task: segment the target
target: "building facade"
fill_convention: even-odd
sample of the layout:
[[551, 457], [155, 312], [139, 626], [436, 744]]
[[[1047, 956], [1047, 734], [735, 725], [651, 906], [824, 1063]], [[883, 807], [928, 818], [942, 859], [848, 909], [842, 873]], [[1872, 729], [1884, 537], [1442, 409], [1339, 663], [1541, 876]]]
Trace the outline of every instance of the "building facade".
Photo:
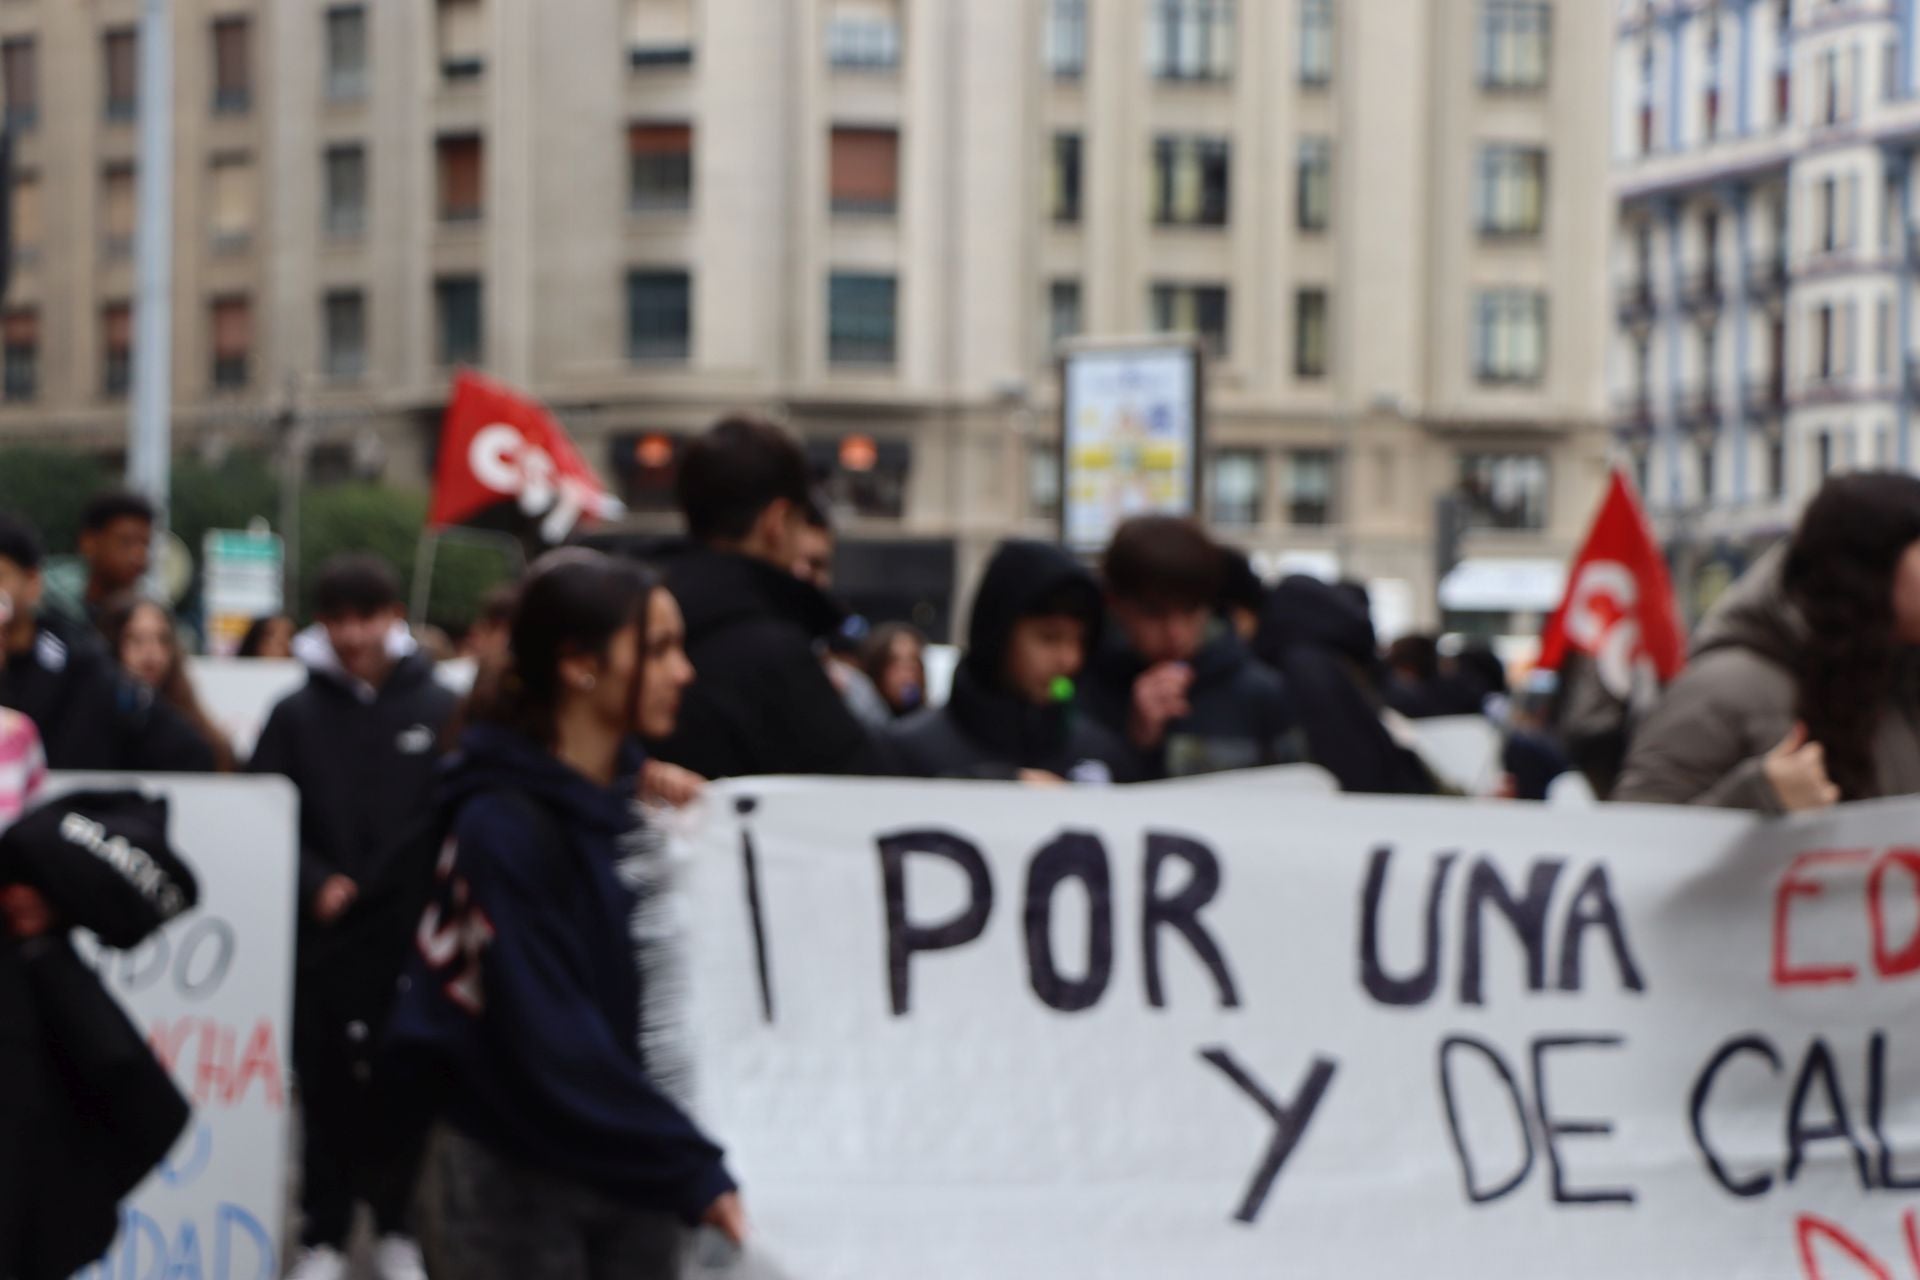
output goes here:
[[1674, 550], [1684, 599], [1696, 610], [1764, 545], [1786, 532], [1803, 504], [1836, 469], [1912, 466], [1911, 418], [1914, 396], [1912, 155], [1920, 139], [1920, 99], [1915, 99], [1915, 5], [1844, 0], [1721, 0], [1717, 3], [1626, 3], [1617, 12], [1613, 125], [1617, 216], [1613, 258], [1617, 339], [1612, 371], [1617, 439]]
[[[176, 0], [174, 378], [182, 446], [297, 448], [316, 475], [367, 472], [423, 484], [451, 369], [473, 364], [550, 402], [646, 527], [670, 527], [672, 471], [683, 441], [728, 407], [776, 412], [805, 435], [842, 518], [844, 585], [857, 604], [943, 627], [995, 541], [1013, 531], [1047, 534], [1059, 502], [1057, 350], [1069, 338], [1194, 332], [1209, 349], [1206, 515], [1271, 571], [1295, 565], [1370, 581], [1405, 624], [1438, 622], [1439, 605], [1496, 629], [1554, 602], [1556, 569], [1588, 521], [1606, 459], [1607, 195], [1608, 10], [1584, 0], [585, 0]], [[0, 4], [0, 71], [21, 160], [13, 200], [23, 254], [8, 303], [0, 439], [56, 439], [116, 450], [124, 436], [134, 148], [128, 65], [137, 0]], [[1451, 493], [1467, 514], [1462, 568], [1437, 582], [1435, 504]]]

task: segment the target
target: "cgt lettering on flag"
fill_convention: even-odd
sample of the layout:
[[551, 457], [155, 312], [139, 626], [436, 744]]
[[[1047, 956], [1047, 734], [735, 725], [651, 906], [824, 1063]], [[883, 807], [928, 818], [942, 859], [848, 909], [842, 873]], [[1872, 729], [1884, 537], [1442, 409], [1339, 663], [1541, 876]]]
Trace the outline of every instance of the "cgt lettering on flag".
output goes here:
[[1662, 684], [1672, 680], [1685, 664], [1685, 644], [1667, 568], [1640, 507], [1623, 473], [1614, 471], [1605, 500], [1570, 575], [1567, 595], [1544, 629], [1539, 668], [1558, 671], [1569, 653], [1588, 656], [1606, 692], [1623, 702], [1631, 696], [1637, 670], [1650, 670]]
[[492, 508], [510, 503], [548, 545], [563, 542], [582, 518], [609, 520], [624, 514], [624, 506], [610, 494], [578, 452], [560, 424], [541, 405], [500, 384], [468, 371], [457, 376], [443, 425], [433, 504], [427, 522], [431, 529], [466, 523]]

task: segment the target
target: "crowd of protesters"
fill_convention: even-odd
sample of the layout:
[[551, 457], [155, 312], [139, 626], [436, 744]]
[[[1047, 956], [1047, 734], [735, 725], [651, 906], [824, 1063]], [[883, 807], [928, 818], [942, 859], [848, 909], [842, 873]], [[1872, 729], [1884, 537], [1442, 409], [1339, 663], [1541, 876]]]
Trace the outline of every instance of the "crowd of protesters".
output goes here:
[[[36, 532], [0, 512], [0, 825], [28, 808], [47, 768], [132, 773], [243, 769], [290, 778], [301, 794], [294, 1057], [303, 1121], [300, 1280], [341, 1277], [356, 1204], [372, 1209], [377, 1274], [407, 1280], [435, 1265], [458, 1277], [649, 1277], [675, 1274], [683, 1223], [743, 1240], [746, 1216], [719, 1149], [688, 1117], [649, 998], [645, 888], [663, 874], [656, 806], [691, 803], [709, 781], [755, 774], [881, 775], [1095, 786], [1306, 762], [1323, 768], [1348, 792], [1434, 795], [1447, 789], [1409, 724], [1432, 716], [1485, 716], [1501, 730], [1505, 794], [1539, 800], [1576, 762], [1616, 799], [1789, 811], [1920, 790], [1920, 479], [1864, 474], [1832, 480], [1787, 546], [1761, 560], [1698, 629], [1693, 663], [1656, 705], [1625, 710], [1599, 734], [1568, 730], [1578, 671], [1513, 687], [1491, 649], [1414, 636], [1380, 647], [1363, 587], [1294, 576], [1271, 586], [1191, 520], [1150, 515], [1126, 522], [1094, 565], [1046, 542], [1006, 541], [980, 575], [948, 693], [930, 697], [926, 638], [906, 624], [852, 621], [832, 596], [832, 533], [798, 442], [775, 422], [734, 416], [686, 449], [677, 483], [687, 538], [641, 564], [575, 548], [551, 553], [484, 601], [460, 649], [479, 672], [464, 700], [437, 681], [390, 564], [362, 555], [331, 562], [314, 585], [312, 627], [275, 615], [252, 626], [242, 656], [300, 660], [308, 681], [277, 706], [245, 761], [200, 704], [167, 608], [139, 595], [156, 521], [140, 498], [110, 494], [84, 512], [80, 545], [89, 580], [75, 617], [47, 606]], [[13, 934], [60, 927], [36, 897], [0, 889]], [[1612, 765], [1588, 768], [1596, 741]]]

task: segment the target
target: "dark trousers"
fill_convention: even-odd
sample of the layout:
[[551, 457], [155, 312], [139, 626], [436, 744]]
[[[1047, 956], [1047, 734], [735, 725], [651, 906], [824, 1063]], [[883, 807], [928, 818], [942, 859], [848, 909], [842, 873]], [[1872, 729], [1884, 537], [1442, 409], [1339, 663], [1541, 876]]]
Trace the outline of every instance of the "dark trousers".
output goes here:
[[303, 1120], [302, 1241], [308, 1246], [343, 1247], [350, 1232], [355, 1203], [364, 1202], [371, 1206], [379, 1234], [406, 1233], [420, 1153], [417, 1143], [396, 1143], [376, 1110], [371, 1065], [374, 1030], [342, 1013], [337, 995], [309, 979], [297, 991], [293, 1052]]
[[517, 1164], [447, 1125], [435, 1131], [427, 1179], [435, 1239], [431, 1243], [434, 1272], [470, 1280], [678, 1280], [682, 1227], [669, 1213], [637, 1208], [563, 1176]]

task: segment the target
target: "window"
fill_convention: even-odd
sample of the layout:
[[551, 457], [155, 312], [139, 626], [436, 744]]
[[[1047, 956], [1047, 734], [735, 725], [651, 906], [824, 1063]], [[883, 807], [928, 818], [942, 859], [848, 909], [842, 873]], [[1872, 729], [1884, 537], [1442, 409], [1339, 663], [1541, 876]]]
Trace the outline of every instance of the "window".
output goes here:
[[1837, 366], [1835, 358], [1835, 307], [1822, 304], [1815, 309], [1816, 357], [1816, 377], [1823, 383], [1833, 380]]
[[1462, 456], [1459, 484], [1468, 529], [1540, 530], [1545, 528], [1550, 474], [1546, 457], [1536, 454], [1505, 454], [1471, 453]]
[[1083, 332], [1082, 291], [1079, 280], [1056, 280], [1050, 283], [1048, 293], [1048, 326], [1050, 350], [1067, 340], [1080, 336]]
[[441, 277], [435, 284], [439, 364], [449, 367], [464, 364], [481, 364], [483, 356], [482, 282], [477, 277]]
[[1482, 236], [1537, 236], [1542, 230], [1544, 208], [1547, 156], [1544, 148], [1488, 144], [1481, 147], [1475, 199], [1478, 228]]
[[1215, 453], [1212, 467], [1210, 501], [1211, 520], [1218, 525], [1232, 527], [1252, 527], [1261, 524], [1264, 488], [1264, 455], [1256, 449], [1224, 449]]
[[1791, 0], [1779, 0], [1775, 23], [1775, 69], [1774, 76], [1775, 122], [1778, 127], [1786, 127], [1791, 121], [1792, 93]]
[[851, 273], [834, 273], [829, 280], [829, 361], [834, 364], [891, 365], [896, 358], [896, 279], [890, 275]]
[[31, 309], [14, 309], [0, 317], [0, 343], [3, 347], [3, 360], [0, 365], [0, 394], [9, 402], [21, 402], [33, 400], [37, 393], [38, 313]]
[[1784, 496], [1786, 487], [1786, 448], [1782, 437], [1775, 435], [1768, 438], [1766, 446], [1766, 492], [1770, 498], [1778, 499]]
[[1324, 232], [1330, 227], [1332, 191], [1332, 141], [1324, 137], [1309, 137], [1301, 140], [1297, 165], [1297, 227], [1303, 232]]
[[477, 135], [441, 136], [436, 142], [438, 172], [440, 221], [450, 223], [464, 223], [478, 221], [484, 213], [484, 164], [482, 139]]
[[896, 210], [897, 201], [899, 135], [892, 129], [835, 127], [831, 136], [830, 207], [834, 213], [890, 215]]
[[1328, 372], [1330, 339], [1328, 292], [1321, 287], [1297, 290], [1295, 297], [1295, 375], [1302, 379], [1323, 379]]
[[1049, 0], [1046, 46], [1047, 66], [1053, 76], [1060, 79], [1076, 79], [1084, 74], [1087, 48], [1087, 0]]
[[327, 53], [326, 88], [328, 99], [337, 102], [358, 101], [366, 95], [367, 87], [368, 52], [366, 8], [357, 4], [332, 7], [325, 12]]
[[482, 0], [437, 0], [437, 37], [442, 79], [449, 84], [477, 79], [485, 72], [485, 28]]
[[1482, 0], [1478, 46], [1480, 82], [1484, 88], [1508, 90], [1532, 90], [1546, 87], [1550, 57], [1551, 6], [1541, 0]]
[[11, 212], [11, 230], [13, 242], [13, 254], [16, 264], [23, 264], [38, 258], [44, 237], [44, 221], [41, 196], [42, 188], [37, 174], [29, 172], [17, 172], [14, 179]]
[[1710, 441], [1703, 441], [1697, 447], [1696, 467], [1699, 496], [1702, 505], [1711, 505], [1715, 498], [1717, 451], [1716, 446]]
[[245, 114], [251, 107], [250, 21], [244, 17], [226, 17], [216, 20], [212, 25], [214, 80], [213, 109], [216, 114]]
[[1703, 115], [1705, 136], [1710, 142], [1720, 135], [1720, 113], [1723, 51], [1719, 11], [1715, 8], [1706, 15], [1707, 28], [1703, 75]]
[[123, 397], [130, 389], [132, 368], [132, 319], [130, 303], [115, 303], [104, 307], [102, 313], [102, 393], [108, 397]]
[[251, 240], [256, 220], [256, 193], [253, 163], [248, 155], [218, 155], [211, 161], [210, 176], [211, 232], [213, 245], [217, 251], [232, 251], [243, 247]]
[[1882, 101], [1892, 102], [1900, 98], [1902, 69], [1900, 58], [1900, 42], [1896, 39], [1890, 38], [1882, 43]]
[[1050, 200], [1050, 216], [1056, 224], [1077, 224], [1081, 218], [1082, 165], [1082, 141], [1080, 135], [1072, 133], [1056, 133], [1052, 138]]
[[1834, 434], [1830, 431], [1820, 431], [1816, 438], [1816, 473], [1823, 480], [1831, 475], [1834, 469]]
[[32, 38], [16, 38], [0, 43], [0, 77], [4, 82], [6, 127], [13, 131], [30, 130], [36, 126], [38, 117], [38, 93], [36, 47]]
[[1883, 297], [1876, 302], [1875, 376], [1883, 382], [1891, 376], [1894, 330], [1891, 300]]
[[1230, 144], [1224, 139], [1193, 137], [1160, 137], [1154, 145], [1155, 220], [1162, 225], [1223, 227], [1228, 223], [1230, 192]]
[[1300, 36], [1300, 82], [1304, 87], [1321, 88], [1330, 85], [1333, 79], [1335, 47], [1333, 0], [1302, 0]]
[[1154, 329], [1156, 333], [1197, 336], [1208, 354], [1216, 358], [1225, 357], [1229, 350], [1229, 313], [1227, 288], [1217, 285], [1187, 285], [1162, 283], [1152, 286], [1150, 301]]
[[137, 212], [134, 167], [129, 164], [112, 164], [103, 171], [101, 208], [103, 252], [109, 259], [131, 255], [137, 218]]
[[1231, 75], [1235, 30], [1235, 9], [1233, 0], [1149, 0], [1147, 44], [1150, 71], [1162, 80], [1223, 80]]
[[1701, 390], [1709, 407], [1717, 398], [1718, 357], [1717, 328], [1712, 322], [1700, 325], [1698, 332], [1698, 350]]
[[362, 146], [355, 144], [329, 148], [325, 154], [325, 222], [328, 235], [346, 238], [361, 236], [365, 228], [368, 191], [366, 153]]
[[216, 298], [211, 305], [211, 338], [212, 358], [211, 385], [218, 390], [240, 389], [246, 386], [248, 379], [248, 365], [252, 342], [251, 310], [249, 302], [244, 296]]
[[1834, 253], [1838, 247], [1838, 226], [1837, 201], [1838, 183], [1836, 178], [1830, 176], [1823, 179], [1818, 187], [1820, 239], [1821, 252]]
[[1824, 54], [1819, 65], [1822, 108], [1821, 122], [1830, 128], [1841, 121], [1841, 107], [1839, 61], [1838, 49], [1829, 48]]
[[367, 327], [365, 295], [357, 290], [328, 291], [323, 300], [323, 316], [325, 339], [323, 362], [328, 377], [337, 380], [355, 380], [365, 375], [367, 363]]
[[1546, 342], [1547, 302], [1543, 293], [1521, 290], [1498, 290], [1482, 293], [1477, 297], [1474, 333], [1475, 377], [1484, 384], [1539, 382], [1543, 374]]
[[133, 120], [137, 111], [138, 78], [137, 57], [137, 33], [133, 28], [108, 31], [103, 37], [105, 98], [103, 111], [110, 122], [124, 122]]
[[686, 210], [691, 204], [693, 176], [693, 130], [687, 123], [643, 122], [629, 125], [629, 209], [634, 212]]
[[900, 32], [897, 18], [889, 13], [835, 13], [827, 25], [826, 42], [829, 63], [835, 70], [888, 71], [898, 68], [900, 60]]
[[1655, 57], [1651, 36], [1642, 36], [1639, 52], [1637, 107], [1637, 153], [1643, 157], [1654, 152], [1654, 130], [1655, 108], [1654, 75]]
[[1320, 527], [1332, 524], [1335, 518], [1336, 462], [1334, 453], [1329, 450], [1291, 450], [1288, 459], [1287, 495], [1289, 524], [1302, 527]]
[[634, 270], [627, 277], [628, 335], [628, 356], [633, 363], [687, 359], [690, 349], [691, 324], [690, 278], [685, 270]]

